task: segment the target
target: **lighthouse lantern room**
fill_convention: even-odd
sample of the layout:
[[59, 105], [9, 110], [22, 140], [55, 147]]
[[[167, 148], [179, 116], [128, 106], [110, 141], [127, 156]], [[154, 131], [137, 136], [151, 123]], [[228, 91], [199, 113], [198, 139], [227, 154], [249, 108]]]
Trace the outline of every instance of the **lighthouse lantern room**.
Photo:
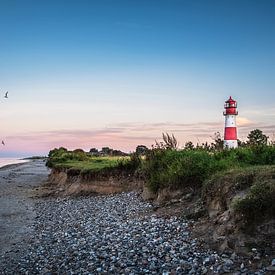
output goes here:
[[226, 100], [224, 106], [225, 110], [223, 114], [224, 114], [225, 118], [225, 123], [224, 142], [224, 148], [236, 148], [238, 147], [237, 138], [236, 116], [237, 114], [238, 116], [237, 107], [237, 102], [230, 97], [227, 101]]

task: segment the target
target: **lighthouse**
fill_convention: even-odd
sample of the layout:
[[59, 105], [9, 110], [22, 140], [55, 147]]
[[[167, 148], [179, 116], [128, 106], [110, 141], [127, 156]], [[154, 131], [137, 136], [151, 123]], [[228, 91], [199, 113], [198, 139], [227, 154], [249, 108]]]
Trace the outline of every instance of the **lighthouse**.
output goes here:
[[223, 114], [224, 114], [225, 118], [225, 122], [224, 141], [224, 148], [236, 148], [238, 147], [237, 138], [236, 116], [238, 115], [237, 108], [237, 102], [230, 97], [227, 101], [226, 100], [224, 106], [225, 110]]

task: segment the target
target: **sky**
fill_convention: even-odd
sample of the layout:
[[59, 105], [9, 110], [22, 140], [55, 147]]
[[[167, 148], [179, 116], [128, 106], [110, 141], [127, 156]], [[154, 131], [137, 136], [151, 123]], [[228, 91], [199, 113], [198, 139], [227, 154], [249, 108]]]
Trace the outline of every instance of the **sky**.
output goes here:
[[[43, 0], [39, 1], [23, 0], [0, 0], [0, 137], [7, 144], [0, 147], [0, 156], [46, 155], [53, 148], [63, 146], [71, 149], [82, 148], [86, 150], [108, 146], [126, 151], [133, 151], [138, 144], [150, 146], [160, 139], [163, 132], [173, 133], [182, 147], [188, 141], [201, 143], [212, 139], [214, 132], [224, 132], [223, 103], [231, 95], [238, 103], [238, 137], [243, 141], [252, 129], [258, 128], [274, 139], [275, 129], [275, 1], [271, 0], [188, 0]], [[4, 98], [5, 91], [9, 91], [9, 99]]]

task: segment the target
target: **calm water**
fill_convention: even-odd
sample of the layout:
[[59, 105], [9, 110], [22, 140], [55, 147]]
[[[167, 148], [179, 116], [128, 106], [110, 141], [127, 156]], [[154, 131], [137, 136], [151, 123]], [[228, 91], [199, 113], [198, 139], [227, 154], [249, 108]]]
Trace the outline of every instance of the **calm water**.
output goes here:
[[20, 158], [0, 158], [0, 167], [2, 167], [6, 165], [12, 164], [23, 163], [28, 161], [30, 160], [20, 160]]

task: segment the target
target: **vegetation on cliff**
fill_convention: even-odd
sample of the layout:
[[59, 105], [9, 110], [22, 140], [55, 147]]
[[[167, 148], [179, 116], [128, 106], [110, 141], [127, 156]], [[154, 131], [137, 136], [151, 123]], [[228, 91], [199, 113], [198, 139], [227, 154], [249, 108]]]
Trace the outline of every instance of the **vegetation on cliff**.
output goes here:
[[204, 181], [208, 179], [213, 175], [218, 172], [240, 167], [246, 167], [256, 165], [275, 165], [275, 148], [274, 144], [267, 145], [265, 138], [263, 143], [251, 143], [251, 139], [254, 139], [253, 130], [249, 135], [250, 138], [247, 143], [236, 149], [231, 149], [219, 150], [219, 140], [210, 145], [206, 144], [202, 146], [193, 146], [189, 141], [183, 150], [178, 150], [168, 142], [165, 142], [166, 138], [163, 143], [158, 143], [146, 154], [146, 160], [143, 164], [143, 169], [147, 179], [148, 187], [155, 192], [164, 187], [178, 188], [188, 185], [195, 187], [201, 187]]
[[[165, 142], [157, 144], [153, 149], [148, 152], [142, 167], [146, 180], [147, 186], [155, 193], [167, 188], [171, 190], [176, 189], [188, 190], [192, 189], [196, 194], [200, 194], [203, 201], [209, 201], [215, 197], [220, 199], [220, 204], [224, 206], [224, 212], [229, 207], [242, 217], [245, 222], [250, 223], [272, 217], [275, 218], [275, 148], [274, 143], [267, 143], [268, 137], [263, 134], [260, 130], [254, 130], [249, 134], [247, 143], [242, 143], [239, 148], [222, 150], [220, 146], [220, 140], [210, 145], [206, 144], [202, 146], [195, 146], [189, 142], [184, 149], [179, 150], [174, 146], [170, 146]], [[235, 194], [243, 192], [243, 196], [236, 198], [232, 201]], [[233, 205], [228, 206], [228, 203]]]
[[[194, 146], [191, 142], [186, 143], [185, 147], [179, 150], [177, 141], [173, 135], [163, 134], [163, 142], [158, 142], [150, 150], [143, 146], [138, 146], [136, 153], [126, 157], [102, 156], [95, 156], [80, 149], [69, 151], [64, 148], [55, 149], [50, 151], [47, 166], [57, 169], [64, 169], [71, 174], [108, 173], [112, 174], [112, 172], [129, 173], [132, 175], [141, 175], [152, 192], [156, 193], [165, 188], [172, 189], [192, 189], [204, 199], [217, 192], [217, 190], [232, 190], [231, 194], [237, 191], [246, 190], [245, 195], [234, 200], [233, 207], [236, 212], [243, 216], [245, 220], [252, 221], [256, 219], [257, 215], [261, 217], [271, 216], [275, 218], [275, 148], [274, 143], [268, 143], [268, 137], [263, 134], [260, 130], [257, 129], [249, 133], [247, 142], [239, 142], [239, 148], [235, 149], [222, 149], [222, 141], [218, 133], [215, 134], [214, 142], [210, 144], [205, 143], [201, 145]], [[260, 211], [264, 211], [264, 215], [259, 215]], [[219, 197], [223, 196], [221, 191]]]
[[70, 151], [62, 147], [58, 149], [54, 149], [49, 152], [49, 156], [46, 165], [51, 168], [59, 169], [63, 169], [67, 170], [76, 174], [94, 172], [92, 173], [100, 172], [104, 172], [114, 170], [116, 170], [132, 172], [136, 170], [140, 164], [139, 159], [134, 156], [129, 157], [103, 156], [97, 157], [85, 152], [81, 149]]
[[253, 224], [255, 223], [271, 217], [275, 217], [275, 165], [252, 165], [244, 167], [237, 167], [216, 173], [203, 183], [202, 193], [201, 194], [204, 201], [209, 203], [215, 199], [219, 204], [221, 208], [221, 211], [226, 211], [229, 207], [237, 213], [238, 213], [244, 224]]

